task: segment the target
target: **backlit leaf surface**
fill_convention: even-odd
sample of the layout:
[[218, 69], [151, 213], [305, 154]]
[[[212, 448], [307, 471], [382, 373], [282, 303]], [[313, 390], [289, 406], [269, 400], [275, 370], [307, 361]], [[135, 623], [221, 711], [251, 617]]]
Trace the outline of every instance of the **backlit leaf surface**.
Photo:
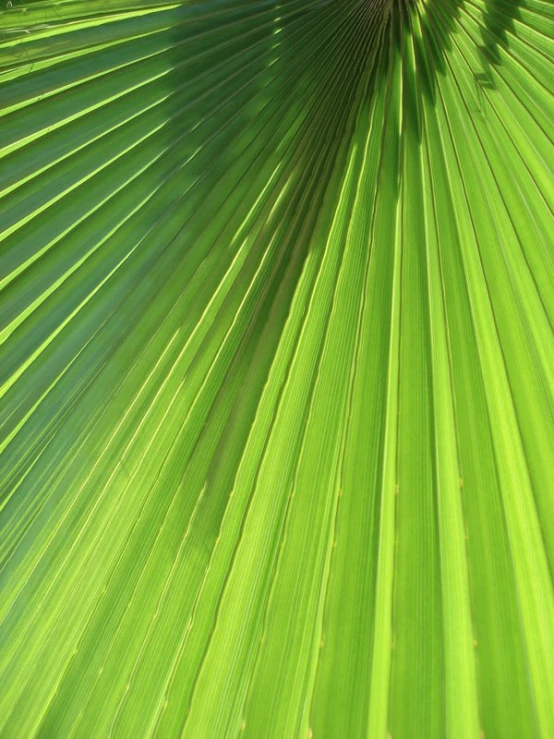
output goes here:
[[0, 735], [4, 737], [219, 737], [521, 738], [554, 736], [554, 179], [554, 5], [548, 0], [69, 0], [0, 2]]

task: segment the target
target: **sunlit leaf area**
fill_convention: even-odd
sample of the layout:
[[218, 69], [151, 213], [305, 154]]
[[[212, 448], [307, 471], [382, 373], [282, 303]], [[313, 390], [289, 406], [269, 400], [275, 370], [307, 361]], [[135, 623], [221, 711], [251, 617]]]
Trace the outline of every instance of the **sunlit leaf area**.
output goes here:
[[174, 739], [553, 739], [554, 729], [554, 2], [544, 0], [0, 0], [0, 738], [5, 739]]

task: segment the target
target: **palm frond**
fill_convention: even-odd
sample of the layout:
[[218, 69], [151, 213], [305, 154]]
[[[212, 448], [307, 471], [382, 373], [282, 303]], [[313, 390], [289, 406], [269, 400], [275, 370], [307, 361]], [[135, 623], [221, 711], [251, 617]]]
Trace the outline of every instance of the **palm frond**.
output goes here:
[[554, 239], [553, 235], [554, 5], [542, 0], [4, 0], [0, 5], [0, 730], [4, 737], [307, 737], [554, 737], [554, 340]]

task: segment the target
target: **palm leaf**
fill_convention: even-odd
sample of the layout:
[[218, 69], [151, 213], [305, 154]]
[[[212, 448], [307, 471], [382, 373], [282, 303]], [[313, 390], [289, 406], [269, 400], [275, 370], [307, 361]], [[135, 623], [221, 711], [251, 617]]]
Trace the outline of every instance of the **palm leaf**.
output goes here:
[[554, 7], [545, 0], [15, 0], [0, 5], [0, 569], [0, 734], [7, 737], [228, 737], [511, 737], [554, 737], [554, 380], [553, 97]]

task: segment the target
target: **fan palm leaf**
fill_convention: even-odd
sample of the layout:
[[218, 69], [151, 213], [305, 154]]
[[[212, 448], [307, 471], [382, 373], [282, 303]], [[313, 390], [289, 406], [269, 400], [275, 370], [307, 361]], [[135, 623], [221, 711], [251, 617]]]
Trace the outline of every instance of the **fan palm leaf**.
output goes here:
[[545, 0], [4, 0], [0, 2], [0, 735], [7, 737], [363, 737], [554, 737], [554, 224], [553, 220], [554, 6]]

